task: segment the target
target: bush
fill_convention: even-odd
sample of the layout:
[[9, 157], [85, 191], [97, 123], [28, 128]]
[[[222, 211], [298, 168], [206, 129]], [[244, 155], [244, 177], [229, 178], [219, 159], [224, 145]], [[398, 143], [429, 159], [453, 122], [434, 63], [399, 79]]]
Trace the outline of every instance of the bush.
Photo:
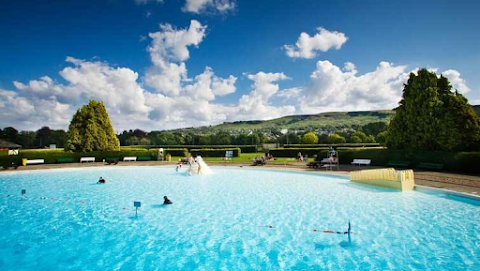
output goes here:
[[193, 156], [201, 155], [203, 157], [225, 157], [226, 150], [227, 151], [233, 151], [233, 155], [234, 157], [238, 157], [241, 153], [241, 152], [240, 148], [230, 148], [220, 149], [216, 149], [210, 148], [212, 149], [191, 149], [190, 151]]

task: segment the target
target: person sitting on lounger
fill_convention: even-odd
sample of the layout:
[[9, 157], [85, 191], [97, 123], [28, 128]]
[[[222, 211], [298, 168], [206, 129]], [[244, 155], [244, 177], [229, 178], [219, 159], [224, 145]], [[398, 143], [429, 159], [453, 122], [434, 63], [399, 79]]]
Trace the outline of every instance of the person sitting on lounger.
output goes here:
[[336, 155], [336, 151], [334, 150], [333, 146], [330, 146], [329, 148], [329, 152], [330, 156], [335, 156]]
[[168, 199], [168, 197], [167, 196], [164, 196], [164, 205], [171, 204], [173, 203]]
[[337, 162], [338, 164], [338, 159], [336, 155], [332, 155], [329, 157], [330, 163], [336, 164]]
[[106, 182], [105, 178], [104, 180], [103, 177], [100, 177], [97, 183], [101, 184], [105, 184]]

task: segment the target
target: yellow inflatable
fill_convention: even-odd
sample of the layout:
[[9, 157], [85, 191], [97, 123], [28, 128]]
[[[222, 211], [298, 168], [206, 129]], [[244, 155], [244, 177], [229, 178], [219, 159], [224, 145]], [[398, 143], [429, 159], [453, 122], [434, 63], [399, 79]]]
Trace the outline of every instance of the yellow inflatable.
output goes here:
[[414, 175], [413, 170], [407, 170], [397, 171], [393, 168], [389, 168], [385, 169], [363, 170], [358, 171], [354, 171], [350, 173], [352, 182], [355, 182], [379, 186], [397, 189], [403, 191], [412, 191], [415, 185], [414, 182]]

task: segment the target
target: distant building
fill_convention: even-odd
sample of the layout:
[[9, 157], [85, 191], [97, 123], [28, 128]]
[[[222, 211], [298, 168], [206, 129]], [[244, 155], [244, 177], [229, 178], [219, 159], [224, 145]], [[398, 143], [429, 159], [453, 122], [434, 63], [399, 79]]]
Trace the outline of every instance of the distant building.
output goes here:
[[0, 149], [18, 149], [22, 147], [23, 146], [14, 143], [3, 140], [0, 139]]

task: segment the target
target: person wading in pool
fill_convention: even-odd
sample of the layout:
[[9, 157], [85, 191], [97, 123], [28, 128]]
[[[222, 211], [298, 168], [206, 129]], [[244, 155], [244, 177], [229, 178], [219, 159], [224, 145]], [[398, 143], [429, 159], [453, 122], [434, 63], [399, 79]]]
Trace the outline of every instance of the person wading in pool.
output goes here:
[[164, 205], [171, 204], [173, 203], [168, 199], [168, 197], [167, 196], [164, 196]]
[[101, 184], [105, 184], [106, 182], [105, 178], [104, 180], [103, 177], [100, 177], [100, 178], [97, 183]]

